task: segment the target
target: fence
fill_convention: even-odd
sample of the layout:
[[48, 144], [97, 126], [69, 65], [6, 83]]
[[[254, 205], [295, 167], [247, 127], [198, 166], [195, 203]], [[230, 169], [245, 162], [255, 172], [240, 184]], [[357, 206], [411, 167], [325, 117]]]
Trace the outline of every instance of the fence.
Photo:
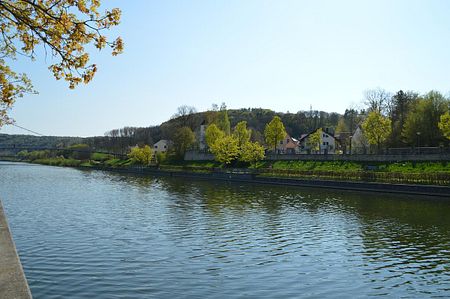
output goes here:
[[334, 180], [353, 181], [376, 182], [410, 184], [419, 184], [442, 185], [446, 186], [450, 185], [450, 173], [444, 172], [433, 172], [411, 173], [389, 172], [367, 171], [327, 171], [305, 170], [263, 169], [262, 169], [257, 172], [263, 176], [270, 176], [309, 179], [325, 179]]
[[280, 177], [304, 179], [309, 179], [313, 180], [317, 179], [343, 181], [379, 182], [397, 184], [420, 184], [450, 186], [450, 173], [446, 172], [430, 172], [412, 173], [390, 172], [383, 172], [367, 170], [363, 171], [328, 171], [306, 170], [268, 169], [270, 168], [258, 169], [222, 168], [187, 166], [181, 166], [165, 165], [160, 167], [161, 170], [170, 171], [218, 174], [241, 174], [251, 175], [254, 177], [262, 176], [263, 177]]
[[[286, 160], [322, 161], [343, 161], [366, 162], [395, 162], [418, 161], [450, 161], [450, 151], [446, 149], [436, 153], [432, 152], [439, 148], [434, 148], [431, 151], [428, 147], [428, 153], [423, 153], [419, 154], [411, 153], [405, 150], [401, 151], [397, 150], [395, 153], [389, 154], [354, 154], [350, 155], [334, 154], [275, 154], [267, 153], [265, 159], [269, 161]], [[195, 151], [187, 151], [184, 158], [185, 161], [213, 161], [215, 156], [210, 153], [201, 152]]]

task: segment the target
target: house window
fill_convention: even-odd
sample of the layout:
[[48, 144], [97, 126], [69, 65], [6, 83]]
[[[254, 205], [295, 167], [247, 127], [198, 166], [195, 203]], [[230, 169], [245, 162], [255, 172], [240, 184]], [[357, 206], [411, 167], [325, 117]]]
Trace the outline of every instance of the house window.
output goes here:
[[286, 139], [286, 143], [289, 143], [289, 139]]
[[326, 145], [326, 142], [323, 142], [323, 145]]
[[156, 149], [159, 147], [156, 145], [153, 147]]
[[165, 150], [167, 147], [165, 144], [164, 146]]
[[280, 142], [281, 146], [283, 143], [282, 139]]

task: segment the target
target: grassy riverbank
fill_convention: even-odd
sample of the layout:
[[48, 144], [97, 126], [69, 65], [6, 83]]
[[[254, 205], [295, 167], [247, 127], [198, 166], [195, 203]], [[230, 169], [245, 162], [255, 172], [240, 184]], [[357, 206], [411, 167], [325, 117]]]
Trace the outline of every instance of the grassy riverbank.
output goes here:
[[[168, 162], [157, 165], [149, 165], [150, 168], [157, 168], [163, 171], [184, 171], [201, 173], [222, 172], [250, 172], [260, 176], [301, 179], [371, 182], [437, 185], [450, 186], [450, 162], [431, 162], [369, 163], [341, 161], [262, 161], [251, 167], [244, 164], [239, 164], [229, 167], [214, 161], [181, 161], [179, 162]], [[80, 159], [59, 157], [43, 158], [36, 155], [20, 161], [56, 166], [106, 168], [126, 168], [140, 166], [131, 159], [119, 159], [109, 155], [94, 152], [88, 159]]]
[[[349, 181], [367, 182], [398, 183], [410, 184], [441, 185], [446, 186], [450, 185], [450, 163], [446, 162], [412, 162], [390, 163], [374, 163], [322, 161], [263, 161], [248, 170], [262, 176], [268, 177], [295, 178], [299, 179]], [[225, 169], [219, 163], [207, 161], [209, 162], [186, 162], [175, 165], [166, 165], [163, 167], [172, 170], [199, 171], [208, 172], [210, 169], [219, 170]]]

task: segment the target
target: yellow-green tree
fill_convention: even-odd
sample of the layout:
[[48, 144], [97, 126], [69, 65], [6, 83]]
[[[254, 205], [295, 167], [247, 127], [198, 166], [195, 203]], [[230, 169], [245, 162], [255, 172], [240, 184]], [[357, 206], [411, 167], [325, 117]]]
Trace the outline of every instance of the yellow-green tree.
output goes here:
[[153, 150], [147, 145], [146, 145], [142, 147], [133, 147], [128, 155], [129, 158], [133, 160], [133, 162], [141, 164], [145, 166], [149, 166], [151, 162], [153, 157]]
[[0, 125], [13, 121], [8, 116], [8, 112], [17, 98], [23, 96], [24, 93], [33, 92], [31, 82], [25, 74], [19, 74], [9, 67], [7, 61], [14, 60], [19, 55], [34, 60], [39, 52], [37, 48], [42, 45], [46, 52], [53, 56], [55, 63], [49, 66], [49, 69], [57, 80], [62, 79], [68, 81], [69, 87], [73, 88], [81, 82], [89, 83], [97, 70], [96, 64], [90, 64], [86, 47], [92, 45], [98, 49], [110, 47], [114, 56], [123, 51], [123, 44], [120, 38], [111, 41], [103, 32], [120, 23], [121, 11], [117, 8], [100, 12], [101, 0], [1, 0], [0, 5], [0, 31], [0, 86], [1, 90], [0, 101]]
[[254, 165], [255, 166], [257, 161], [263, 160], [265, 156], [265, 151], [263, 146], [262, 146], [257, 142], [251, 142], [247, 141], [241, 146], [240, 151], [240, 160], [244, 162], [248, 162]]
[[223, 104], [222, 102], [220, 109], [219, 113], [218, 111], [218, 116], [216, 120], [216, 123], [219, 129], [221, 129], [226, 135], [230, 135], [230, 122], [229, 120], [227, 107], [224, 102]]
[[247, 122], [245, 121], [240, 121], [235, 127], [233, 133], [233, 137], [237, 140], [239, 148], [240, 148], [246, 143], [250, 141], [251, 134], [251, 130], [249, 129], [247, 129]]
[[184, 155], [187, 149], [192, 146], [195, 142], [195, 135], [192, 130], [188, 127], [182, 127], [178, 129], [177, 130], [174, 135], [174, 143], [175, 151], [178, 157], [180, 158], [184, 157]]
[[217, 140], [222, 139], [225, 135], [225, 133], [221, 130], [219, 129], [217, 125], [213, 124], [212, 124], [208, 126], [205, 132], [205, 139], [208, 146], [211, 149], [214, 144]]
[[216, 140], [214, 144], [211, 146], [210, 150], [214, 155], [216, 160], [222, 163], [229, 164], [233, 161], [237, 159], [239, 155], [239, 149], [237, 139], [230, 135], [228, 135]]
[[440, 116], [440, 120], [438, 124], [438, 126], [445, 138], [450, 139], [450, 114], [448, 110], [446, 113]]
[[390, 136], [391, 130], [391, 120], [388, 118], [383, 116], [377, 111], [371, 111], [368, 115], [365, 121], [363, 122], [362, 127], [365, 136], [369, 144], [376, 145], [379, 152], [381, 144]]
[[315, 131], [315, 132], [308, 135], [307, 140], [307, 144], [310, 149], [312, 152], [316, 152], [320, 151], [320, 143], [321, 141], [322, 129], [320, 128]]
[[274, 116], [274, 118], [266, 125], [264, 133], [265, 137], [266, 143], [274, 149], [274, 152], [276, 152], [276, 148], [278, 144], [281, 140], [283, 140], [286, 135], [285, 127], [284, 126], [279, 116]]

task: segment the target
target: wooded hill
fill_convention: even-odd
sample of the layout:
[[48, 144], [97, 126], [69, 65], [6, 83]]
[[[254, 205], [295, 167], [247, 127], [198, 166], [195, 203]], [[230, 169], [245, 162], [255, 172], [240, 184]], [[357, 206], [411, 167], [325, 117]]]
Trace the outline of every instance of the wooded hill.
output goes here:
[[[173, 135], [178, 128], [185, 126], [196, 132], [202, 123], [208, 124], [214, 121], [218, 111], [193, 112], [185, 109], [185, 111], [179, 111], [169, 120], [157, 126], [143, 127], [126, 127], [105, 132], [105, 136], [99, 136], [83, 138], [79, 137], [40, 136], [26, 135], [14, 135], [0, 134], [0, 145], [18, 145], [48, 147], [66, 147], [74, 144], [85, 143], [96, 149], [101, 150], [120, 152], [125, 151], [126, 147], [138, 144], [152, 144], [162, 139], [173, 139]], [[252, 140], [263, 142], [263, 134], [265, 126], [276, 115], [280, 116], [285, 126], [287, 133], [296, 138], [303, 134], [311, 131], [318, 127], [329, 127], [334, 129], [337, 126], [339, 119], [344, 116], [334, 112], [330, 113], [322, 111], [300, 111], [296, 113], [282, 113], [260, 108], [250, 108], [246, 109], [227, 109], [231, 127], [233, 127], [239, 122], [244, 120], [247, 121], [248, 128], [252, 129]]]
[[[293, 113], [283, 113], [261, 108], [235, 109], [227, 109], [224, 103], [220, 108], [214, 104], [211, 110], [197, 113], [195, 107], [185, 106], [180, 106], [177, 111], [171, 119], [157, 126], [145, 127], [126, 127], [109, 131], [103, 136], [83, 138], [77, 137], [55, 137], [49, 136], [39, 137], [27, 135], [8, 135], [0, 134], [0, 146], [9, 144], [36, 146], [61, 147], [69, 146], [78, 143], [87, 143], [92, 149], [122, 153], [126, 153], [129, 146], [146, 144], [151, 145], [162, 139], [168, 139], [177, 143], [175, 136], [181, 128], [186, 127], [197, 133], [201, 124], [219, 123], [222, 118], [226, 119], [228, 131], [241, 121], [247, 121], [247, 128], [252, 130], [251, 141], [256, 141], [265, 144], [263, 135], [266, 124], [270, 122], [276, 114], [280, 117], [288, 134], [296, 139], [319, 128], [328, 128], [329, 133], [339, 132], [341, 136], [340, 144], [347, 142], [360, 124], [363, 128], [370, 114], [375, 114], [387, 124], [385, 128], [380, 128], [381, 121], [377, 121], [365, 128], [372, 127], [371, 131], [381, 131], [385, 136], [375, 138], [377, 147], [427, 147], [448, 146], [450, 142], [450, 97], [444, 95], [437, 91], [431, 91], [422, 95], [412, 91], [399, 91], [394, 94], [379, 88], [373, 90], [368, 90], [364, 93], [363, 110], [347, 109], [343, 114], [312, 110]], [[368, 130], [363, 134], [367, 137], [373, 133]]]

